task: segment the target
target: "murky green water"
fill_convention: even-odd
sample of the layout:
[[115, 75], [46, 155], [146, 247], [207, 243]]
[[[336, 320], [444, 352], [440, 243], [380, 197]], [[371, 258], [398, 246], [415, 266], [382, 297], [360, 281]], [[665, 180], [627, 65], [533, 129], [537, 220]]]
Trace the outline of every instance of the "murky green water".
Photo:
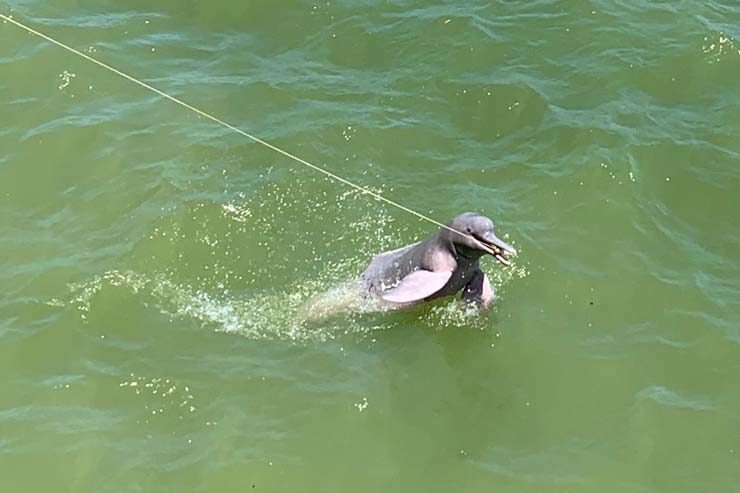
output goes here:
[[0, 10], [288, 150], [442, 221], [469, 209], [489, 214], [522, 252], [514, 268], [505, 271], [487, 259], [501, 298], [492, 312], [472, 317], [451, 300], [406, 313], [351, 313], [308, 321], [306, 302], [355, 278], [373, 253], [406, 244], [434, 230], [406, 213], [385, 207], [4, 22], [0, 33], [0, 492], [302, 491], [649, 492], [740, 491], [740, 8], [736, 2], [483, 1], [325, 2], [279, 1], [5, 1]]

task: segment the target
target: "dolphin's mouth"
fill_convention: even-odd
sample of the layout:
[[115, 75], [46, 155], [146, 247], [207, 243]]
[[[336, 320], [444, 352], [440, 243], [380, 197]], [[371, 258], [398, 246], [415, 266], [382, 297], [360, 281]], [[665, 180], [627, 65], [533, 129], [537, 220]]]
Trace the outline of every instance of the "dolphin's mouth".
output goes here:
[[473, 233], [472, 236], [475, 240], [481, 244], [482, 250], [491, 255], [498, 261], [504, 265], [509, 266], [512, 264], [509, 258], [517, 255], [516, 251], [512, 246], [501, 240], [491, 233], [487, 234], [486, 237]]

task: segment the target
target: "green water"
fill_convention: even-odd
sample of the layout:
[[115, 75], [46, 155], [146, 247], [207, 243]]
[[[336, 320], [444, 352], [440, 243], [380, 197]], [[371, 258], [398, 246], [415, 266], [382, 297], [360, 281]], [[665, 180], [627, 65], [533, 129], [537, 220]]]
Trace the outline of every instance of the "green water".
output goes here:
[[443, 222], [468, 209], [488, 214], [521, 252], [511, 270], [485, 260], [500, 297], [492, 312], [472, 316], [450, 300], [405, 313], [350, 312], [308, 321], [304, 309], [318, 295], [341, 298], [343, 284], [357, 276], [373, 253], [406, 244], [434, 232], [432, 226], [357, 193], [11, 25], [0, 23], [0, 492], [302, 491], [311, 492], [740, 492], [740, 8], [736, 2], [567, 1], [495, 2], [453, 0], [444, 2], [162, 1], [3, 1], [0, 10], [267, 140]]

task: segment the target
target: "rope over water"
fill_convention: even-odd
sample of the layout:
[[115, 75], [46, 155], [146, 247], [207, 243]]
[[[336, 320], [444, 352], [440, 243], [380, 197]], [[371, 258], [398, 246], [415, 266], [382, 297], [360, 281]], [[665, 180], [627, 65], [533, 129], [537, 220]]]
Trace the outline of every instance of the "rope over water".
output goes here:
[[389, 205], [406, 212], [435, 225], [441, 227], [465, 237], [469, 236], [410, 208], [403, 205], [367, 188], [357, 184], [276, 146], [218, 118], [142, 81], [88, 55], [68, 45], [30, 27], [10, 17], [0, 13], [0, 18], [26, 31], [87, 60], [107, 70], [171, 101], [199, 115], [246, 137], [259, 144], [314, 170], [323, 174], [328, 177]]

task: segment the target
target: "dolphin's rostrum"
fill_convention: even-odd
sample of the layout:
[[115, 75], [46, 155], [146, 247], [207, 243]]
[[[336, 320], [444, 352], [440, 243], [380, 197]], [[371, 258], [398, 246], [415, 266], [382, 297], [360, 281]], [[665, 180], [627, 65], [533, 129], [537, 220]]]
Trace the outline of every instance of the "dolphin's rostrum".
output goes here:
[[485, 216], [470, 212], [456, 217], [447, 225], [453, 230], [442, 228], [427, 240], [398, 249], [376, 255], [360, 277], [363, 290], [382, 301], [385, 305], [396, 308], [404, 307], [441, 297], [453, 295], [462, 290], [462, 299], [487, 307], [493, 299], [494, 293], [486, 275], [480, 268], [479, 261], [483, 255], [489, 254], [505, 265], [510, 265], [509, 257], [516, 255], [516, 249], [495, 236], [493, 222]]

